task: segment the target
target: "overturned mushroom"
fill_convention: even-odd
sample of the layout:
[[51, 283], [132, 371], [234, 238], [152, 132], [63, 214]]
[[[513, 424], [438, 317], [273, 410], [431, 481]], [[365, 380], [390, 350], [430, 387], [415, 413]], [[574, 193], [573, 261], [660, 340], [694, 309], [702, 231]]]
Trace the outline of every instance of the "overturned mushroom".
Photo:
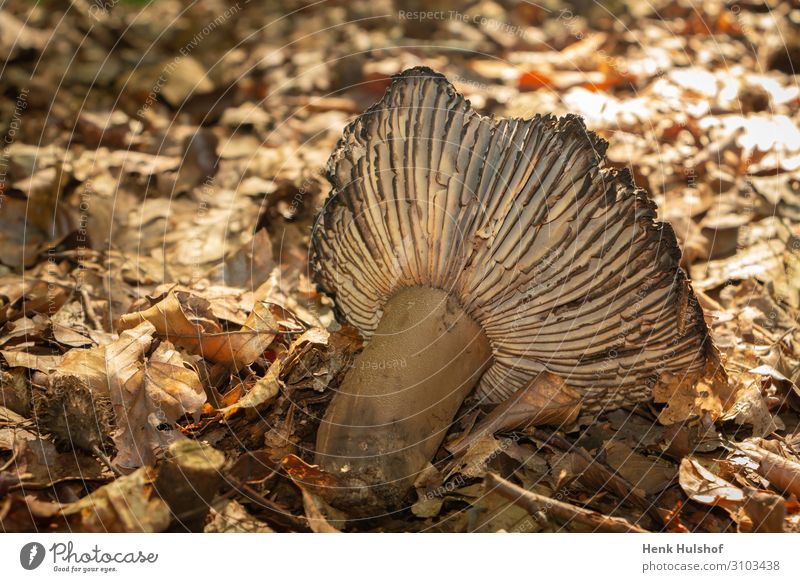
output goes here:
[[363, 506], [393, 507], [403, 499], [420, 470], [432, 459], [463, 400], [477, 384], [477, 395], [489, 403], [502, 401], [544, 370], [559, 375], [582, 394], [582, 410], [592, 412], [646, 400], [663, 373], [686, 374], [701, 370], [707, 358], [707, 330], [700, 308], [678, 263], [680, 254], [671, 226], [655, 221], [655, 205], [632, 182], [630, 174], [604, 165], [606, 142], [587, 130], [579, 117], [536, 116], [532, 119], [496, 119], [480, 116], [441, 74], [417, 67], [395, 77], [384, 98], [349, 125], [329, 161], [328, 176], [333, 187], [312, 234], [313, 266], [319, 286], [334, 299], [338, 318], [357, 327], [368, 342], [331, 402], [317, 435], [317, 462], [353, 488], [348, 499]]

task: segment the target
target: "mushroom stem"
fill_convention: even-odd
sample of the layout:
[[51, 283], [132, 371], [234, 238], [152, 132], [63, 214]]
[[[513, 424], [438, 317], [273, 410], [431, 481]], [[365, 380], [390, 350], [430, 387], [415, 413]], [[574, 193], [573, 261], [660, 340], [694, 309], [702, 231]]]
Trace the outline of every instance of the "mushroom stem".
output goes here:
[[338, 499], [343, 503], [389, 508], [399, 504], [412, 486], [417, 475], [433, 458], [463, 400], [470, 392], [491, 360], [491, 348], [483, 330], [446, 291], [424, 287], [410, 287], [399, 290], [384, 306], [384, 314], [370, 342], [357, 358], [332, 401], [320, 426], [317, 438], [317, 463], [355, 490], [329, 492], [332, 504]]

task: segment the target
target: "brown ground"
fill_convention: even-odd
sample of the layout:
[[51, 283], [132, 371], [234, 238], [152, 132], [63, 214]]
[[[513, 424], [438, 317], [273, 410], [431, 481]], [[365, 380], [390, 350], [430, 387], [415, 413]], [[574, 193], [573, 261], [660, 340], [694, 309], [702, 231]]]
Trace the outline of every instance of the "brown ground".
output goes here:
[[[630, 4], [478, 2], [436, 8], [444, 2], [325, 2], [306, 8], [299, 2], [163, 2], [150, 6], [125, 2], [8, 2], [0, 15], [0, 135], [0, 506], [1, 530], [154, 531], [177, 529], [275, 531], [578, 531], [644, 529], [652, 531], [797, 531], [800, 527], [800, 328], [800, 129], [796, 3], [655, 2], [656, 10]], [[660, 218], [671, 221], [728, 377], [678, 389], [667, 413], [652, 402], [567, 426], [551, 423], [476, 439], [453, 458], [443, 447], [403, 510], [378, 519], [349, 522], [317, 494], [328, 478], [310, 467], [318, 419], [361, 342], [356, 331], [336, 325], [330, 300], [317, 293], [306, 269], [312, 219], [328, 191], [321, 171], [346, 122], [381, 96], [391, 75], [419, 63], [442, 71], [485, 114], [528, 116], [538, 112], [576, 113], [611, 143], [609, 157], [658, 201]], [[201, 518], [171, 515], [168, 490], [179, 486], [168, 448], [181, 450], [198, 486]], [[185, 444], [195, 438], [223, 452], [225, 460]], [[451, 430], [450, 445], [473, 428], [474, 416]], [[418, 3], [437, 14], [420, 20]], [[117, 478], [103, 458], [125, 475]]]

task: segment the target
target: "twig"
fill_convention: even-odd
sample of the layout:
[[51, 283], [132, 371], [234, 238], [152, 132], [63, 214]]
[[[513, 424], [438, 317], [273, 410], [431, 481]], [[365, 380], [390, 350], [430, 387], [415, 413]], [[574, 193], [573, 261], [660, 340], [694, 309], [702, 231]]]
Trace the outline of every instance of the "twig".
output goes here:
[[88, 294], [87, 290], [85, 288], [81, 288], [80, 293], [84, 309], [84, 315], [86, 320], [92, 327], [92, 329], [102, 331], [104, 329], [98, 320], [97, 315], [91, 303], [91, 299]]
[[261, 507], [269, 512], [270, 516], [274, 524], [287, 529], [294, 529], [298, 531], [305, 532], [310, 531], [304, 520], [293, 515], [276, 503], [271, 501], [259, 493], [247, 484], [240, 481], [228, 473], [225, 476], [225, 480], [233, 489], [242, 494]]
[[8, 461], [1, 466], [0, 467], [0, 471], [4, 471], [16, 461], [17, 457], [17, 453], [18, 452], [14, 451]]
[[597, 512], [578, 507], [565, 502], [546, 497], [524, 489], [492, 473], [486, 475], [485, 482], [487, 487], [518, 506], [523, 508], [532, 515], [542, 512], [549, 512], [557, 519], [562, 522], [568, 522], [573, 521], [589, 527], [594, 531], [616, 533], [647, 533], [647, 531], [621, 518], [603, 515]]
[[96, 445], [92, 447], [92, 451], [97, 458], [117, 477], [121, 477], [122, 475], [121, 471], [116, 467], [113, 464], [106, 454], [99, 448], [100, 447]]

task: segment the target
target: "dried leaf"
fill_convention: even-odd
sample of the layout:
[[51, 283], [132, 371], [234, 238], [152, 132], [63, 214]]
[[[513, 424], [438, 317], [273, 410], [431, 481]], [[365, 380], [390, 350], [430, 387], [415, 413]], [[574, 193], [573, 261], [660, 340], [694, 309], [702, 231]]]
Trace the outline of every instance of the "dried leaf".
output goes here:
[[461, 451], [470, 446], [480, 437], [511, 429], [533, 427], [548, 424], [560, 426], [569, 425], [577, 419], [581, 408], [581, 394], [567, 385], [561, 377], [547, 371], [539, 374], [526, 386], [501, 403], [474, 428], [470, 435], [447, 448], [454, 453]]
[[206, 395], [199, 377], [195, 370], [187, 368], [181, 355], [166, 343], [162, 343], [150, 357], [145, 366], [145, 380], [147, 395], [153, 406], [162, 410], [168, 422], [172, 422], [185, 415], [196, 416], [200, 413], [206, 401]]
[[758, 463], [758, 472], [767, 479], [779, 491], [786, 494], [790, 493], [800, 498], [800, 463], [782, 457], [763, 448], [752, 442], [743, 442], [738, 445], [738, 449], [750, 458]]
[[768, 492], [749, 489], [746, 492], [747, 498], [737, 517], [738, 528], [739, 532], [754, 533], [779, 533], [784, 531], [784, 520], [786, 513], [786, 507], [782, 497]]
[[149, 321], [155, 328], [157, 333], [177, 345], [192, 353], [197, 354], [216, 363], [224, 364], [238, 369], [255, 361], [272, 342], [278, 332], [278, 325], [271, 311], [271, 305], [263, 302], [257, 303], [240, 331], [224, 332], [217, 321], [190, 317], [175, 293], [170, 292], [165, 299], [146, 310], [122, 316], [120, 323], [121, 329], [128, 329], [144, 321]]
[[694, 501], [704, 504], [734, 509], [740, 507], [745, 499], [745, 494], [740, 488], [715, 475], [692, 457], [685, 457], [681, 462], [679, 470], [679, 481], [682, 488], [688, 497]]
[[[24, 486], [31, 487], [48, 487], [60, 482], [73, 480], [82, 482], [96, 480], [102, 480], [106, 478], [105, 467], [95, 459], [80, 452], [71, 451], [67, 453], [59, 453], [51, 442], [37, 438], [16, 438], [14, 443], [15, 467], [16, 471], [23, 479]], [[2, 442], [4, 437], [0, 437], [0, 448], [4, 448]], [[1, 432], [12, 429], [0, 429]]]
[[220, 510], [213, 508], [211, 510], [212, 519], [205, 528], [203, 532], [210, 533], [226, 533], [230, 532], [243, 533], [274, 533], [274, 530], [265, 523], [256, 519], [236, 500], [228, 500]]
[[698, 379], [694, 374], [679, 376], [665, 372], [660, 380], [653, 390], [653, 398], [656, 403], [665, 403], [666, 405], [659, 414], [658, 420], [664, 425], [668, 425], [684, 421], [696, 413], [695, 403], [697, 396], [695, 385]]
[[54, 377], [69, 376], [77, 378], [92, 392], [98, 394], [109, 394], [108, 372], [106, 368], [106, 346], [100, 346], [90, 349], [73, 349], [65, 354], [59, 367], [54, 373]]
[[647, 457], [638, 453], [620, 441], [611, 441], [605, 445], [606, 460], [607, 464], [617, 471], [626, 479], [636, 487], [640, 488], [649, 494], [657, 494], [665, 489], [677, 475], [678, 471], [676, 466], [669, 462], [658, 458]]
[[490, 463], [508, 448], [515, 441], [510, 438], [498, 439], [491, 435], [485, 434], [473, 440], [462, 457], [455, 459], [445, 472], [447, 480], [454, 474], [458, 473], [471, 478], [482, 476], [490, 469]]
[[309, 465], [295, 455], [287, 455], [281, 461], [281, 466], [297, 485], [322, 489], [336, 486], [338, 483], [336, 477], [322, 470], [316, 465]]
[[36, 370], [46, 373], [53, 371], [60, 365], [62, 358], [57, 355], [37, 355], [21, 351], [5, 350], [0, 350], [0, 354], [4, 357], [10, 367], [19, 367]]
[[304, 507], [309, 527], [316, 533], [339, 533], [340, 530], [333, 526], [328, 520], [326, 514], [330, 515], [334, 515], [338, 517], [337, 521], [342, 524], [346, 521], [344, 515], [331, 507], [323, 499], [301, 487]]
[[270, 366], [264, 376], [258, 379], [251, 389], [234, 404], [221, 408], [219, 411], [224, 413], [227, 418], [240, 409], [258, 409], [268, 404], [277, 397], [280, 392], [281, 383], [279, 379], [283, 363], [281, 359], [276, 359]]
[[163, 532], [170, 525], [170, 512], [167, 504], [155, 495], [152, 485], [156, 475], [149, 469], [144, 467], [100, 488], [78, 501], [63, 508], [62, 513], [69, 521], [73, 530], [99, 533], [118, 532], [137, 533]]
[[113, 462], [117, 465], [126, 468], [133, 468], [154, 462], [156, 452], [168, 446], [177, 437], [158, 430], [161, 424], [174, 420], [149, 397], [147, 377], [144, 362], [144, 355], [150, 345], [155, 328], [146, 320], [134, 328], [123, 331], [117, 341], [107, 346], [105, 351], [106, 367], [110, 397], [114, 408], [117, 428], [112, 436], [117, 449], [117, 455]]
[[778, 417], [774, 418], [762, 396], [759, 380], [741, 378], [742, 384], [736, 394], [736, 400], [727, 412], [722, 416], [720, 420], [733, 420], [737, 425], [747, 424], [752, 426], [753, 436], [760, 437], [770, 434], [777, 430], [784, 428], [782, 422]]

